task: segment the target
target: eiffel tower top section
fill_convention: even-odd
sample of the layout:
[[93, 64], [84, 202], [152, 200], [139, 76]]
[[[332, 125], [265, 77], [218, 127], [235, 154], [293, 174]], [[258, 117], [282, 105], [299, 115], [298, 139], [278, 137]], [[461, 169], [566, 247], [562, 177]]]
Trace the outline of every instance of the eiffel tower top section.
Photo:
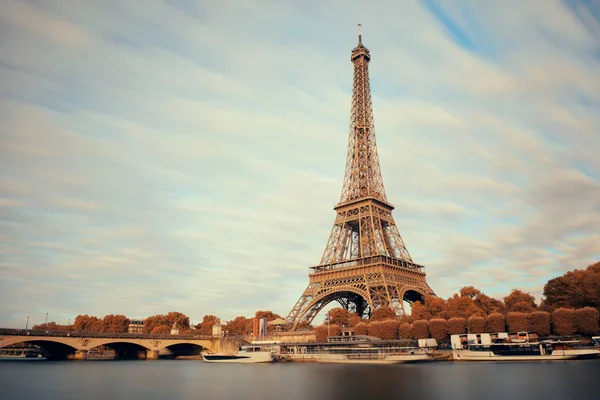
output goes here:
[[352, 51], [351, 60], [354, 66], [354, 73], [349, 140], [344, 182], [339, 206], [366, 198], [373, 198], [382, 202], [393, 209], [387, 200], [380, 168], [377, 150], [368, 68], [371, 56], [369, 51], [362, 43], [361, 25], [359, 23], [359, 43]]

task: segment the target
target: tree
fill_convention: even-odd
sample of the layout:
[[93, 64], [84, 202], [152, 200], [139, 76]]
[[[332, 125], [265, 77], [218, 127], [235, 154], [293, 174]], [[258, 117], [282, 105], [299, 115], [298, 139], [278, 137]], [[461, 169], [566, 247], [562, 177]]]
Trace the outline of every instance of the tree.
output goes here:
[[429, 336], [428, 329], [428, 324], [426, 320], [418, 320], [413, 322], [412, 327], [412, 333], [414, 338], [417, 339], [426, 338]]
[[432, 316], [426, 305], [420, 301], [416, 301], [411, 304], [411, 312], [410, 316], [411, 320], [416, 320], [420, 319], [427, 320], [431, 319]]
[[383, 340], [391, 340], [396, 339], [397, 335], [398, 326], [398, 322], [394, 319], [389, 319], [385, 320], [374, 321], [370, 322], [368, 326], [369, 335], [377, 337]]
[[404, 322], [399, 325], [399, 338], [402, 339], [412, 339], [413, 337], [412, 329], [412, 325], [406, 322]]
[[151, 334], [170, 334], [171, 328], [171, 326], [165, 325], [157, 325], [159, 326], [155, 326], [150, 333]]
[[423, 302], [417, 301], [411, 304], [411, 319], [414, 320], [423, 319], [428, 320], [434, 317], [441, 318], [445, 318], [446, 314], [446, 301], [442, 298], [426, 295]]
[[575, 319], [575, 311], [572, 309], [562, 308], [558, 308], [553, 312], [552, 317], [554, 333], [558, 335], [571, 335], [576, 332]]
[[539, 311], [528, 314], [528, 330], [536, 333], [540, 336], [547, 336], [551, 333], [550, 322], [550, 316], [549, 312]]
[[189, 317], [180, 312], [178, 312], [172, 311], [174, 312], [170, 312], [166, 315], [166, 319], [170, 325], [171, 326], [175, 326], [180, 329], [189, 329], [190, 327], [190, 322]]
[[[274, 313], [271, 311], [256, 311], [255, 316], [256, 319], [266, 318], [268, 322], [281, 318], [282, 317], [278, 314]], [[268, 332], [272, 332], [275, 328], [271, 325], [267, 325], [267, 330]]]
[[452, 318], [448, 320], [448, 331], [449, 335], [458, 334], [464, 334], [466, 330], [466, 319], [464, 318]]
[[509, 332], [516, 332], [527, 331], [528, 327], [528, 314], [519, 312], [509, 312], [506, 317], [506, 321], [508, 328]]
[[[252, 327], [253, 322], [252, 319], [248, 319], [243, 316], [238, 316], [229, 322], [223, 329], [224, 331], [228, 332], [228, 335], [244, 335], [252, 331], [253, 325]], [[212, 331], [212, 325], [211, 328]]]
[[90, 316], [86, 315], [78, 315], [75, 319], [73, 326], [73, 331], [90, 332], [100, 332], [104, 331], [104, 321], [94, 316]]
[[505, 318], [502, 313], [492, 313], [487, 316], [486, 321], [486, 328], [488, 332], [506, 332], [506, 327]]
[[349, 311], [343, 308], [332, 308], [327, 315], [326, 321], [328, 319], [330, 324], [336, 324], [342, 327], [346, 327], [350, 326], [351, 314]]
[[104, 330], [106, 332], [124, 333], [128, 332], [128, 329], [130, 321], [126, 316], [122, 315], [115, 315], [111, 314], [105, 316], [103, 320]]
[[481, 316], [477, 315], [472, 315], [467, 319], [469, 333], [481, 333], [485, 332], [485, 320], [486, 319]]
[[34, 330], [39, 330], [58, 331], [66, 331], [71, 329], [71, 325], [61, 325], [57, 324], [53, 321], [51, 321], [51, 322], [39, 324], [34, 325], [31, 329]]
[[325, 325], [318, 326], [315, 330], [316, 341], [322, 343], [327, 341], [328, 334], [330, 336], [339, 336], [340, 331], [340, 327], [337, 325], [332, 325], [330, 324], [329, 326]]
[[593, 307], [600, 311], [600, 261], [583, 270], [568, 271], [562, 276], [549, 280], [544, 287], [545, 304], [551, 309], [561, 308], [572, 308]]
[[213, 315], [205, 315], [203, 318], [202, 322], [197, 325], [196, 328], [198, 332], [198, 334], [203, 335], [212, 335], [212, 330], [213, 326], [219, 322], [219, 318]]
[[[515, 311], [520, 312], [524, 312], [519, 310], [523, 310], [523, 307], [528, 308], [525, 312], [531, 311], [536, 308], [535, 299], [531, 294], [522, 292], [522, 290], [514, 289], [509, 295], [504, 298], [504, 303], [507, 311], [510, 312]], [[524, 302], [525, 304], [521, 303]]]
[[385, 320], [385, 319], [396, 318], [396, 314], [394, 310], [392, 308], [388, 307], [379, 307], [372, 311], [370, 321]]
[[485, 312], [478, 307], [470, 296], [459, 296], [455, 294], [446, 301], [446, 312], [448, 317], [453, 318], [465, 318], [465, 319], [474, 314], [484, 316]]
[[586, 307], [579, 309], [575, 310], [574, 320], [574, 324], [577, 330], [577, 332], [583, 335], [593, 335], [599, 333], [599, 314], [598, 310], [592, 307]]
[[368, 331], [368, 324], [364, 322], [360, 322], [355, 325], [354, 330], [355, 335], [367, 335]]
[[431, 337], [439, 341], [444, 340], [448, 338], [448, 321], [444, 319], [440, 318], [434, 318], [428, 321], [428, 326]]

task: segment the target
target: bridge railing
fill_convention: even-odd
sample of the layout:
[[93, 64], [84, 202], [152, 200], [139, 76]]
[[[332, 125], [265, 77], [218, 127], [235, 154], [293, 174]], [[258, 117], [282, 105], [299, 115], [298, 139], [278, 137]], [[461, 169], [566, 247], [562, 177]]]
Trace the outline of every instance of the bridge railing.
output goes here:
[[185, 340], [189, 339], [202, 340], [210, 340], [215, 338], [209, 335], [181, 335], [159, 334], [116, 333], [114, 332], [91, 332], [69, 331], [61, 331], [21, 329], [14, 329], [0, 328], [0, 336], [37, 336], [72, 337], [95, 338], [111, 338], [134, 339], [169, 339], [173, 340], [178, 339]]

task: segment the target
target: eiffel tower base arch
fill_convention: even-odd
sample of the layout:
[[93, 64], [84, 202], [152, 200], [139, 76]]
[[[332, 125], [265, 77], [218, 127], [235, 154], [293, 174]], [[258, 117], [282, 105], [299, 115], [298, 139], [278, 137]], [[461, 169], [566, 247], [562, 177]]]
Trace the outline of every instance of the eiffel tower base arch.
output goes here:
[[403, 267], [390, 265], [388, 257], [378, 256], [359, 261], [365, 266], [346, 267], [342, 269], [318, 272], [309, 275], [310, 282], [287, 318], [292, 330], [296, 329], [300, 323], [310, 324], [322, 309], [331, 302], [336, 301], [344, 308], [359, 315], [363, 318], [369, 318], [372, 311], [380, 307], [390, 307], [399, 315], [406, 315], [404, 301], [411, 303], [415, 301], [423, 300], [425, 295], [435, 295], [425, 280], [425, 273], [420, 271], [418, 265], [410, 263]]

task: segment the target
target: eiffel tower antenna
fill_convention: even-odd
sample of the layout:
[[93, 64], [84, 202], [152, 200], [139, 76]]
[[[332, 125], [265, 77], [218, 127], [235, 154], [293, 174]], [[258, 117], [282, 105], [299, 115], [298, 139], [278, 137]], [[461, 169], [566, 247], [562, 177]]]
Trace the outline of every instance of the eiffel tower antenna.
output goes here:
[[404, 313], [404, 301], [411, 302], [423, 299], [425, 295], [435, 295], [427, 283], [424, 266], [414, 263], [401, 237], [392, 215], [393, 206], [388, 202], [381, 173], [377, 148], [368, 68], [371, 58], [369, 50], [362, 44], [362, 26], [358, 23], [358, 44], [352, 51], [351, 55], [354, 71], [350, 126], [346, 164], [340, 201], [334, 208], [337, 214], [326, 246], [319, 264], [310, 268], [308, 286], [287, 317], [292, 331], [301, 323], [310, 324], [321, 309], [331, 302], [336, 301], [343, 307], [364, 317], [370, 316], [371, 311], [379, 307], [392, 307], [399, 316]]

